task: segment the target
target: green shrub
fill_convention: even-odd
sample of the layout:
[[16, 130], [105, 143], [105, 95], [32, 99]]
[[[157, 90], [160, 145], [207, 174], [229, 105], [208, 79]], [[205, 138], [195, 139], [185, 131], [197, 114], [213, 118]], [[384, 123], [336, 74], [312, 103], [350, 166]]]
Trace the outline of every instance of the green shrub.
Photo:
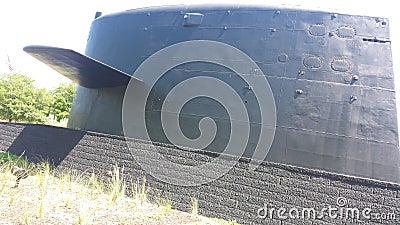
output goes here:
[[9, 152], [4, 152], [0, 151], [0, 167], [4, 169], [5, 168], [11, 169], [11, 167], [15, 165], [16, 166], [26, 169], [27, 169], [30, 167], [29, 163], [27, 159], [21, 155], [22, 156], [18, 156]]
[[14, 163], [18, 161], [19, 159], [19, 157], [11, 153], [7, 152], [0, 152], [0, 164], [9, 163]]

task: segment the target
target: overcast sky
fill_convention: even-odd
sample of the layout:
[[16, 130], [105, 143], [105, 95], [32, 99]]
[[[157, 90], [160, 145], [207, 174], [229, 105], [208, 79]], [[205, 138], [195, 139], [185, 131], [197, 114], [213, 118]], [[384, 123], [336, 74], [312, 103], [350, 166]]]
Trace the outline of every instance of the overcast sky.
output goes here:
[[[3, 1], [0, 6], [0, 27], [1, 31], [0, 42], [0, 73], [10, 72], [6, 63], [8, 55], [15, 71], [28, 75], [34, 78], [38, 87], [54, 88], [61, 82], [70, 82], [21, 50], [25, 46], [35, 44], [70, 48], [83, 54], [90, 26], [96, 11], [101, 11], [105, 14], [130, 9], [150, 6], [173, 5], [177, 4], [210, 3], [254, 3], [275, 6], [283, 5], [287, 7], [292, 6], [304, 8], [325, 10], [335, 12], [384, 17], [389, 18], [392, 37], [392, 45], [395, 68], [395, 74], [400, 75], [398, 68], [400, 62], [399, 47], [400, 35], [396, 27], [400, 27], [400, 14], [394, 5], [394, 1], [386, 1], [366, 0], [362, 1], [352, 0], [281, 0], [245, 1], [241, 0], [231, 1], [224, 0], [220, 1], [189, 1], [175, 0], [171, 1], [147, 0], [143, 2], [135, 1], [74, 0], [62, 1], [48, 0], [36, 1], [15, 0], [11, 1]], [[400, 88], [397, 84], [396, 89]]]

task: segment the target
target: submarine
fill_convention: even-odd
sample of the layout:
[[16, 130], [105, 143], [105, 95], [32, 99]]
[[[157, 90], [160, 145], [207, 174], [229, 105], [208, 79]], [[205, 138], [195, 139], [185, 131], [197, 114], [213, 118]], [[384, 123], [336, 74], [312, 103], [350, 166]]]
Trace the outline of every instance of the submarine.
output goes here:
[[398, 127], [389, 23], [389, 19], [292, 8], [274, 8], [262, 5], [232, 5], [184, 5], [141, 8], [105, 15], [97, 12], [90, 29], [85, 54], [64, 48], [34, 45], [25, 47], [24, 51], [78, 84], [68, 123], [68, 128], [92, 131], [204, 150], [219, 153], [225, 153], [309, 168], [316, 168], [343, 174], [400, 183], [400, 177]]

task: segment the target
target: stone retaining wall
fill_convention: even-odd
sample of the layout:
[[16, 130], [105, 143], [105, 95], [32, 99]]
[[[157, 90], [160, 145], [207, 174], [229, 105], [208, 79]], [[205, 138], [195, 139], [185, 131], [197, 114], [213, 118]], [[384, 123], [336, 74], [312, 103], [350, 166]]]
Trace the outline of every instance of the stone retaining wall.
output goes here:
[[[213, 182], [199, 186], [185, 187], [165, 183], [154, 178], [143, 170], [136, 160], [141, 160], [135, 155], [140, 155], [148, 150], [151, 144], [141, 141], [130, 140], [134, 146], [130, 151], [123, 137], [54, 127], [49, 126], [7, 123], [0, 123], [0, 151], [8, 151], [18, 154], [24, 152], [27, 157], [34, 161], [45, 159], [49, 159], [59, 168], [66, 168], [81, 171], [95, 171], [103, 175], [107, 175], [114, 165], [124, 166], [124, 171], [127, 179], [135, 181], [146, 178], [150, 196], [155, 199], [159, 196], [171, 199], [173, 207], [185, 211], [190, 211], [192, 198], [198, 199], [199, 213], [206, 216], [234, 220], [240, 223], [247, 224], [345, 224], [357, 222], [349, 219], [340, 218], [340, 211], [349, 208], [357, 208], [360, 213], [360, 221], [369, 224], [400, 224], [400, 185], [361, 178], [347, 176], [316, 170], [308, 169], [273, 163], [264, 163], [255, 170], [249, 170], [249, 163], [245, 160], [241, 160], [226, 174]], [[182, 150], [165, 145], [160, 145], [156, 148], [172, 161], [188, 165], [194, 165], [209, 161], [214, 155], [198, 151]], [[327, 214], [321, 218], [301, 219], [290, 218], [288, 211], [280, 219], [277, 212], [280, 207], [291, 211], [293, 217], [298, 210], [300, 215], [304, 208], [312, 208], [316, 210], [318, 217], [320, 211], [330, 207], [337, 207], [339, 211], [333, 211], [332, 215], [339, 215], [335, 219]], [[365, 219], [362, 214], [363, 209], [367, 216], [375, 217], [379, 214], [389, 217], [394, 213], [395, 219], [386, 220], [378, 219]], [[276, 209], [272, 219], [269, 218], [272, 209]], [[346, 205], [338, 208], [338, 200]], [[364, 210], [371, 208], [371, 214]], [[267, 218], [259, 218], [264, 216], [268, 210]], [[230, 161], [230, 156], [225, 158]]]

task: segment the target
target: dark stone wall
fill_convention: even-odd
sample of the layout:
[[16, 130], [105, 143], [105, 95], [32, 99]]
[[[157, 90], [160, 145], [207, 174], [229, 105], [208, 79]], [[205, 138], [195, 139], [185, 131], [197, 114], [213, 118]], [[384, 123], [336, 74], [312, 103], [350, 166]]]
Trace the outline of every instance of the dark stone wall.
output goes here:
[[[117, 164], [124, 167], [124, 172], [128, 180], [138, 181], [146, 176], [149, 193], [152, 199], [162, 196], [171, 199], [173, 207], [185, 211], [190, 211], [192, 197], [197, 198], [199, 205], [199, 213], [206, 216], [234, 220], [244, 224], [351, 224], [355, 223], [376, 224], [400, 224], [400, 185], [361, 178], [354, 177], [274, 163], [264, 163], [255, 170], [249, 170], [249, 164], [246, 160], [242, 160], [226, 174], [213, 182], [204, 185], [192, 187], [181, 187], [162, 182], [145, 173], [137, 162], [139, 158], [133, 156], [149, 149], [149, 143], [133, 140], [135, 148], [130, 152], [123, 137], [53, 127], [42, 125], [31, 125], [7, 123], [0, 123], [0, 151], [9, 151], [20, 155], [25, 150], [25, 155], [32, 160], [50, 159], [59, 168], [75, 169], [82, 172], [95, 171], [105, 176]], [[164, 145], [159, 145], [158, 149], [171, 160], [190, 165], [208, 161], [212, 155], [197, 151], [181, 150]], [[296, 217], [296, 210], [300, 212], [305, 208], [314, 208], [320, 218], [290, 219], [287, 211], [284, 215], [289, 218], [279, 218], [277, 212], [278, 208], [292, 209], [292, 215]], [[356, 208], [361, 212], [359, 221], [344, 218], [346, 208]], [[339, 209], [332, 214], [338, 217], [332, 219], [327, 210], [325, 216], [321, 216], [320, 210], [334, 206]], [[365, 209], [372, 209], [366, 216], [377, 217], [379, 212], [381, 217], [390, 217], [393, 213], [396, 217], [391, 219], [364, 218], [361, 213]], [[266, 211], [259, 209], [265, 205], [270, 214], [271, 209], [276, 209], [272, 218], [260, 218]], [[347, 204], [343, 207], [338, 207], [337, 202], [339, 197]]]

